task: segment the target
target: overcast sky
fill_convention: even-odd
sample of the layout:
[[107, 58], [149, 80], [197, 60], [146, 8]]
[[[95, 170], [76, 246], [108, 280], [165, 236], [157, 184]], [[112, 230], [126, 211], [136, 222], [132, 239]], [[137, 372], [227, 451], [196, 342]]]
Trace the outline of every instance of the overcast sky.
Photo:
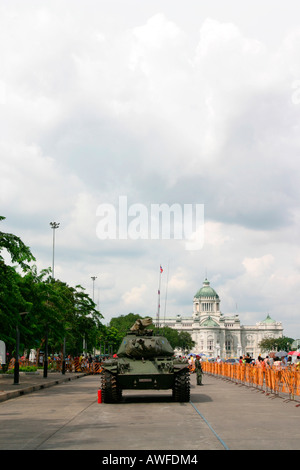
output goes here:
[[[73, 286], [80, 284], [92, 295], [92, 276], [96, 276], [94, 294], [106, 323], [113, 317], [132, 312], [156, 317], [160, 263], [164, 270], [161, 276], [161, 316], [191, 315], [194, 295], [207, 277], [221, 298], [221, 310], [224, 314], [239, 313], [242, 325], [252, 325], [268, 316], [283, 323], [285, 335], [300, 339], [300, 314], [299, 303], [300, 281], [299, 210], [300, 182], [299, 142], [300, 136], [300, 1], [180, 0], [0, 0], [0, 214], [6, 217], [0, 230], [18, 235], [31, 248], [40, 270], [52, 265], [52, 232], [49, 223], [56, 220], [55, 276]], [[204, 242], [200, 249], [189, 250], [184, 239], [152, 239], [149, 233], [142, 239], [100, 239], [99, 234], [99, 208], [113, 207], [119, 215], [120, 197], [126, 198], [128, 208], [144, 208], [149, 214], [154, 204], [204, 206]], [[127, 223], [141, 221], [130, 214]]]

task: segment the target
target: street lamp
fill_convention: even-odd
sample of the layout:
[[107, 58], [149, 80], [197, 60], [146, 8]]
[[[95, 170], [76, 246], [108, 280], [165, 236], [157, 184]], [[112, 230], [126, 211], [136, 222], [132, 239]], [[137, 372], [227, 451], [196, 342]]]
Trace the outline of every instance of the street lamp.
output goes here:
[[46, 378], [47, 378], [48, 374], [48, 334], [49, 330], [48, 329], [48, 325], [46, 325], [45, 340], [45, 347], [44, 358], [44, 362], [43, 377]]
[[93, 282], [93, 303], [94, 301], [94, 286], [95, 280], [98, 278], [96, 276], [92, 276], [91, 278]]
[[54, 260], [55, 244], [55, 229], [58, 229], [60, 224], [61, 223], [51, 222], [50, 221], [50, 225], [53, 230], [53, 251], [52, 268], [52, 278], [54, 278]]
[[63, 348], [63, 352], [62, 369], [62, 374], [65, 375], [66, 367], [66, 363], [65, 359], [66, 353], [66, 337], [64, 337]]
[[[17, 323], [16, 328], [16, 347], [14, 371], [14, 385], [18, 385], [19, 383], [19, 349], [20, 337], [20, 333], [19, 328]], [[20, 314], [21, 318], [22, 316], [27, 314], [29, 312], [21, 312]]]
[[[63, 350], [62, 367], [62, 374], [65, 375], [66, 369], [66, 333], [65, 334], [63, 344]], [[66, 332], [70, 329], [68, 328], [66, 328]]]

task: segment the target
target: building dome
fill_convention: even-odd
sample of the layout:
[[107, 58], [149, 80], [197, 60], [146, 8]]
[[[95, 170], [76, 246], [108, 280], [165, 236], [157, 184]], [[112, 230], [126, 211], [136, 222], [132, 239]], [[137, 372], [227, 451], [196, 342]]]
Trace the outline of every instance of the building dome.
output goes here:
[[215, 290], [211, 287], [210, 288], [210, 283], [206, 278], [203, 283], [203, 287], [195, 294], [195, 298], [208, 298], [219, 299], [219, 297]]
[[268, 314], [266, 318], [266, 319], [261, 322], [263, 324], [273, 324], [277, 322], [271, 318], [269, 314]]

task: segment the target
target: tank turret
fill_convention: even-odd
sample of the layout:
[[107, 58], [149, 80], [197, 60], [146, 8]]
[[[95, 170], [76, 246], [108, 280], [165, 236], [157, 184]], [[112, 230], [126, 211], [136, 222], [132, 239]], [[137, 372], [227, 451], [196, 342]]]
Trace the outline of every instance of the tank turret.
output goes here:
[[162, 336], [153, 336], [153, 330], [144, 328], [150, 324], [149, 320], [152, 322], [152, 319], [144, 319], [147, 321], [138, 320], [131, 329], [127, 336], [124, 337], [117, 353], [118, 357], [138, 358], [140, 359], [145, 358], [149, 359], [161, 356], [165, 356], [170, 357], [174, 355], [174, 351], [167, 339]]

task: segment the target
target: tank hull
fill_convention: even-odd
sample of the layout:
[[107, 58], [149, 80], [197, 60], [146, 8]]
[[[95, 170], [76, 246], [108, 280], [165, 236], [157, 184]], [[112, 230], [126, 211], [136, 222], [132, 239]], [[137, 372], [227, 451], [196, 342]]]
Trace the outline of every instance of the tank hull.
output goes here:
[[172, 390], [173, 398], [177, 401], [189, 401], [190, 395], [190, 378], [188, 364], [177, 363], [169, 358], [164, 359], [144, 360], [128, 360], [121, 358], [117, 360], [107, 361], [103, 364], [102, 383], [102, 389], [104, 397], [104, 402], [110, 403], [120, 401], [123, 390]]
[[168, 375], [164, 374], [148, 375], [150, 374], [144, 375], [135, 375], [128, 374], [125, 376], [118, 376], [118, 381], [120, 386], [123, 390], [127, 389], [129, 390], [133, 389], [146, 390], [154, 389], [159, 390], [167, 390], [172, 388], [174, 383], [174, 376], [169, 374]]

